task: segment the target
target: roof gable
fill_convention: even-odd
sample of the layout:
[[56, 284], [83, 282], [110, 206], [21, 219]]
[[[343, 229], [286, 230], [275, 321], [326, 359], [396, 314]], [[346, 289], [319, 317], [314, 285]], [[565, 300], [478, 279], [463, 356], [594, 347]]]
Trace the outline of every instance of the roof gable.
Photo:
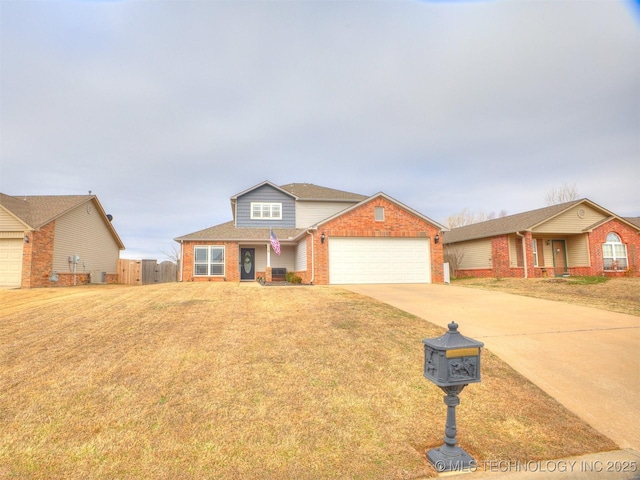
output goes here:
[[9, 196], [4, 194], [0, 194], [0, 203], [7, 209], [31, 228], [38, 228], [54, 220], [61, 215], [84, 203], [91, 201], [95, 196], [91, 195], [53, 196]]
[[349, 202], [360, 201], [368, 197], [363, 195], [320, 186], [308, 183], [292, 183], [282, 186], [278, 186], [269, 181], [264, 181], [258, 184], [232, 196], [231, 199], [233, 201], [242, 196], [250, 192], [267, 185], [284, 193], [298, 200], [333, 201], [344, 201]]
[[240, 197], [255, 190], [259, 189], [265, 186], [269, 186], [287, 195], [295, 198], [295, 196], [278, 186], [269, 181], [264, 181], [260, 183], [241, 192], [236, 194], [231, 197], [232, 202], [236, 200]]
[[24, 223], [27, 229], [34, 230], [39, 228], [53, 221], [78, 207], [91, 202], [97, 207], [111, 232], [118, 245], [122, 249], [126, 248], [112, 225], [100, 203], [95, 195], [63, 195], [57, 196], [53, 195], [45, 196], [11, 196], [0, 193], [0, 204], [8, 211], [18, 219]]
[[346, 209], [339, 212], [332, 216], [317, 223], [315, 227], [318, 227], [348, 213], [364, 205], [377, 198], [381, 197], [403, 209], [427, 222], [443, 231], [448, 231], [448, 228], [444, 226], [415, 210], [405, 205], [382, 192], [380, 192], [372, 196], [366, 198], [360, 202]]

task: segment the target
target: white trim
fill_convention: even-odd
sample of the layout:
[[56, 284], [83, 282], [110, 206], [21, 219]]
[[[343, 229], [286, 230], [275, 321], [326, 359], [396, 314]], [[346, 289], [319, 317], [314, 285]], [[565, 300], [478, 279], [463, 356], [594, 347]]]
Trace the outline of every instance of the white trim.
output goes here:
[[[250, 218], [253, 220], [282, 220], [282, 202], [250, 202]], [[258, 207], [260, 211], [260, 216], [254, 215], [254, 207]], [[273, 216], [273, 210], [277, 205], [278, 211], [278, 216]], [[265, 211], [265, 207], [269, 208], [268, 209], [269, 216], [264, 216]]]
[[[193, 245], [193, 277], [224, 277], [226, 274], [226, 245]], [[211, 253], [212, 249], [222, 249], [223, 255], [222, 262], [213, 262], [211, 259]], [[198, 262], [196, 256], [196, 250], [200, 248], [207, 248], [206, 262]], [[222, 274], [211, 274], [211, 265], [222, 265]], [[207, 273], [203, 274], [197, 273], [196, 268], [197, 265], [203, 265], [206, 263], [207, 269]]]

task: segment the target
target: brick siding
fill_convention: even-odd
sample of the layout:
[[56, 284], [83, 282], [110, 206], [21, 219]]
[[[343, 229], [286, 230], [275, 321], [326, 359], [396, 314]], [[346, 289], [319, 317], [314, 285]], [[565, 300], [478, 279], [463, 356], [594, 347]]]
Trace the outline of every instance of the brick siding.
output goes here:
[[[189, 282], [220, 282], [229, 281], [240, 282], [239, 253], [239, 242], [233, 242], [192, 241], [185, 241], [183, 244], [182, 271], [182, 281]], [[194, 246], [211, 246], [225, 246], [225, 272], [224, 276], [194, 276]], [[256, 272], [256, 278], [260, 274]]]
[[[590, 266], [568, 267], [569, 275], [576, 276], [595, 276], [602, 275], [614, 277], [619, 276], [640, 276], [640, 270], [638, 262], [640, 258], [640, 232], [617, 220], [614, 219], [603, 224], [587, 234], [588, 238], [590, 261]], [[484, 269], [461, 269], [456, 272], [458, 278], [476, 277], [481, 278], [524, 278], [524, 267], [510, 267], [508, 235], [501, 235], [492, 238], [492, 268]], [[616, 272], [604, 271], [603, 251], [602, 246], [606, 241], [606, 236], [611, 232], [616, 233], [627, 247], [628, 269]], [[529, 278], [553, 277], [555, 273], [553, 267], [534, 267], [532, 244], [534, 240], [531, 232], [525, 232], [527, 274]], [[518, 247], [521, 241], [518, 236]]]
[[[439, 229], [417, 216], [382, 197], [377, 197], [355, 209], [340, 216], [321, 226], [314, 237], [315, 263], [315, 284], [329, 284], [329, 273], [328, 250], [331, 237], [372, 237], [417, 238], [430, 238], [431, 280], [436, 283], [444, 282], [443, 261], [443, 249], [442, 242], [435, 244], [433, 240]], [[385, 220], [381, 222], [374, 219], [374, 208], [379, 206], [385, 208]], [[327, 239], [323, 245], [320, 241], [320, 236], [323, 231]], [[311, 269], [310, 262], [307, 270]]]
[[37, 231], [30, 232], [30, 243], [25, 245], [23, 260], [22, 288], [45, 287], [55, 285], [55, 283], [50, 281], [50, 277], [52, 273], [54, 241], [55, 231], [55, 220], [43, 226]]

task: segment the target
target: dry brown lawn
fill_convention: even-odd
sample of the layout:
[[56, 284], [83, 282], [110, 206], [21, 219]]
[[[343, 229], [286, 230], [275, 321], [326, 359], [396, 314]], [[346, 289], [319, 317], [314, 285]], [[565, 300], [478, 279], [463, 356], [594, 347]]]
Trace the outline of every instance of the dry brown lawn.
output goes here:
[[[336, 287], [260, 287], [255, 284], [201, 283], [138, 287], [108, 286], [0, 291], [0, 478], [39, 479], [297, 479], [348, 478], [352, 479], [421, 478], [436, 475], [425, 459], [425, 450], [442, 444], [445, 414], [441, 391], [422, 376], [423, 351], [422, 338], [442, 335], [443, 330], [409, 314]], [[530, 461], [614, 449], [614, 445], [491, 354], [484, 351], [482, 383], [470, 385], [462, 392], [458, 415], [458, 437], [462, 446], [477, 460]]]
[[591, 277], [570, 277], [568, 278], [524, 279], [507, 278], [501, 279], [482, 279], [478, 278], [458, 279], [454, 281], [454, 285], [501, 291], [509, 293], [551, 300], [573, 303], [606, 310], [640, 316], [640, 278], [636, 277], [611, 278]]

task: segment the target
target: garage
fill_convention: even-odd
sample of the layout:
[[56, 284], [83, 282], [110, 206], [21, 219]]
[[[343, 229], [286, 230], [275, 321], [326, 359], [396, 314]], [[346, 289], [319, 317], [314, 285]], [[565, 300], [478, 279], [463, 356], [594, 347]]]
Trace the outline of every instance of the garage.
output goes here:
[[20, 287], [21, 283], [23, 245], [24, 241], [22, 237], [20, 238], [0, 239], [0, 287]]
[[429, 238], [377, 238], [345, 237], [330, 237], [329, 242], [329, 284], [364, 284], [387, 283], [431, 283], [431, 278]]

